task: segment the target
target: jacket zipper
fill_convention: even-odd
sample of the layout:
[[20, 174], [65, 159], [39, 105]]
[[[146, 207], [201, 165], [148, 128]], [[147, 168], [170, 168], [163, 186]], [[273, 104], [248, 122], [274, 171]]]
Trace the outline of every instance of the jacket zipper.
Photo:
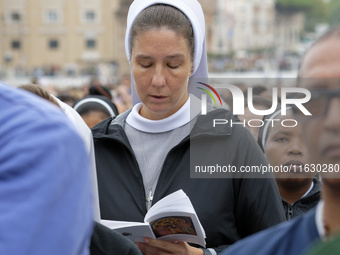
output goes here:
[[[134, 153], [131, 148], [124, 143], [117, 139], [110, 137], [107, 137], [103, 138], [99, 138], [101, 139], [105, 139], [112, 140], [120, 144], [126, 148], [130, 153], [134, 162], [137, 167], [138, 171], [139, 171], [142, 182], [143, 191], [144, 197], [144, 206], [146, 213], [147, 211], [147, 205], [146, 207], [147, 201], [145, 195], [145, 189], [142, 175], [137, 161]], [[190, 133], [188, 136], [184, 138], [181, 142], [169, 150], [164, 160], [163, 165], [161, 172], [162, 174], [164, 167], [165, 163], [166, 163], [170, 153], [172, 153], [172, 151], [178, 148], [183, 145], [189, 141], [190, 141]], [[200, 134], [191, 138], [192, 140], [194, 139], [198, 139], [202, 137], [206, 137], [211, 135], [204, 134]], [[232, 133], [228, 133], [226, 134], [217, 134], [213, 136], [227, 136], [231, 134]], [[154, 197], [157, 192], [159, 179], [158, 181], [155, 190], [154, 195], [153, 193]], [[153, 204], [152, 202], [151, 207]]]

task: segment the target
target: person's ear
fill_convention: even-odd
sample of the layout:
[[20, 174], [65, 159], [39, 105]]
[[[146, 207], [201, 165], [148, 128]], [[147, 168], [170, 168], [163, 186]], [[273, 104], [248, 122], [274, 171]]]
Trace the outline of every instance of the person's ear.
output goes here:
[[193, 72], [193, 65], [192, 65], [190, 70], [189, 77], [190, 78], [192, 76]]

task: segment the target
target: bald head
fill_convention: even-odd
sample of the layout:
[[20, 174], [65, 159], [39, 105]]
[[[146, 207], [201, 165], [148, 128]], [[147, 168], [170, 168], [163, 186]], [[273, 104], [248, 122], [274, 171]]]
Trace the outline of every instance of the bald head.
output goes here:
[[299, 78], [340, 78], [340, 26], [336, 26], [328, 31], [314, 42], [310, 49], [306, 52], [301, 65], [299, 72]]

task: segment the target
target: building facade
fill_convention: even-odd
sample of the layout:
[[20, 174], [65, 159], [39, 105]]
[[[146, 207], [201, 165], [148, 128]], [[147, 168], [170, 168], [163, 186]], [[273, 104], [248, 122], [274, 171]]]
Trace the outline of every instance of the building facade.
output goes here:
[[[125, 54], [124, 40], [126, 27], [126, 20], [129, 7], [133, 0], [0, 0], [0, 69], [20, 68], [31, 70], [47, 67], [52, 70], [60, 68], [65, 71], [79, 74], [81, 70], [90, 69], [100, 64], [112, 69], [107, 72], [121, 75], [129, 73], [129, 66]], [[207, 50], [212, 56], [224, 56], [232, 52], [240, 52], [248, 50], [282, 46], [289, 48], [289, 44], [296, 43], [303, 28], [303, 18], [299, 13], [287, 19], [287, 17], [275, 12], [275, 0], [199, 0], [205, 13]]]
[[205, 12], [206, 17], [207, 51], [213, 55], [225, 55], [233, 51], [257, 49], [271, 47], [273, 47], [275, 43], [275, 0], [215, 0], [211, 1], [205, 0], [199, 0]]
[[297, 45], [299, 45], [301, 39], [301, 35], [304, 29], [305, 21], [305, 14], [302, 12], [296, 12], [288, 13], [276, 11], [275, 34], [275, 46], [285, 48], [287, 49], [296, 50]]
[[98, 0], [0, 0], [0, 32], [1, 36], [0, 43], [0, 65], [6, 67], [39, 68], [49, 66], [52, 68], [57, 68], [61, 67], [69, 70], [76, 69], [87, 68], [99, 63], [109, 63], [116, 66], [124, 60], [120, 59], [122, 54], [121, 49], [122, 33], [122, 14], [120, 8], [121, 4], [119, 0], [112, 1]]

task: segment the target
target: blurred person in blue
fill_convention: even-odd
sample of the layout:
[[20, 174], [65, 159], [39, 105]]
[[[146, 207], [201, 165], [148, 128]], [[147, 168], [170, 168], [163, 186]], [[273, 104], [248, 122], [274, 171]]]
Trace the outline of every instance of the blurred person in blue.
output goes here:
[[83, 142], [72, 125], [61, 111], [50, 103], [30, 93], [16, 89], [0, 84], [0, 103], [1, 107], [0, 122], [0, 222], [0, 254], [22, 255], [27, 254], [43, 255], [78, 254], [85, 255], [89, 254], [89, 247], [93, 226], [92, 190], [90, 176], [89, 159]]
[[64, 113], [76, 129], [77, 133], [79, 134], [83, 141], [85, 145], [86, 150], [90, 159], [90, 167], [93, 189], [94, 219], [98, 222], [100, 219], [97, 182], [95, 163], [94, 152], [93, 140], [91, 131], [87, 125], [81, 117], [77, 112], [77, 111], [67, 104], [63, 102], [56, 97], [49, 93], [46, 89], [39, 85], [35, 84], [25, 84], [18, 87], [27, 91], [28, 91], [45, 99], [60, 108]]
[[[298, 109], [293, 108], [297, 120], [301, 121], [304, 132], [303, 136], [309, 151], [315, 171], [321, 168], [322, 185], [321, 189], [322, 199], [315, 208], [301, 217], [292, 220], [256, 234], [240, 241], [225, 251], [224, 255], [234, 254], [243, 255], [256, 253], [261, 255], [272, 254], [282, 255], [291, 254], [304, 254], [317, 242], [332, 240], [334, 236], [340, 233], [340, 175], [339, 171], [340, 161], [340, 117], [339, 113], [340, 105], [340, 26], [332, 28], [314, 42], [303, 58], [299, 73], [299, 86], [308, 89], [311, 93], [311, 99], [304, 106], [313, 116], [306, 116]], [[313, 165], [308, 165], [309, 170], [313, 170]]]
[[[90, 250], [91, 255], [116, 254], [124, 254], [128, 255], [141, 254], [134, 244], [119, 234], [100, 224], [99, 222], [100, 218], [97, 182], [94, 157], [92, 133], [78, 113], [71, 107], [50, 94], [41, 86], [33, 84], [20, 85], [19, 88], [26, 90], [47, 100], [58, 107], [64, 112], [66, 116], [75, 127], [77, 132], [83, 140], [90, 159], [90, 164], [93, 193], [93, 201], [94, 217], [95, 223], [91, 239]], [[105, 102], [109, 103], [109, 100], [100, 96], [91, 96], [90, 101], [86, 101], [83, 103], [92, 102], [101, 99]], [[112, 112], [114, 109], [111, 109]]]
[[201, 114], [200, 90], [196, 88], [198, 79], [208, 79], [207, 56], [205, 45], [205, 24], [203, 11], [197, 0], [135, 0], [129, 10], [125, 43], [132, 74], [132, 88], [133, 108], [117, 117], [107, 119], [93, 128], [101, 215], [102, 219], [110, 220], [143, 222], [146, 213], [153, 204], [171, 193], [181, 189], [188, 195], [205, 230], [207, 247], [196, 247], [180, 241], [173, 243], [162, 240], [145, 239], [143, 243], [137, 243], [143, 254], [216, 254], [241, 238], [281, 222], [285, 219], [276, 183], [273, 178], [249, 179], [226, 178], [220, 179], [198, 178], [190, 178], [190, 155], [192, 149], [199, 160], [216, 160], [222, 165], [232, 165], [236, 167], [267, 164], [265, 158], [248, 130], [242, 126], [225, 126], [214, 129], [209, 121], [213, 118], [226, 118], [230, 120], [236, 118], [225, 109], [214, 109], [205, 116]]

